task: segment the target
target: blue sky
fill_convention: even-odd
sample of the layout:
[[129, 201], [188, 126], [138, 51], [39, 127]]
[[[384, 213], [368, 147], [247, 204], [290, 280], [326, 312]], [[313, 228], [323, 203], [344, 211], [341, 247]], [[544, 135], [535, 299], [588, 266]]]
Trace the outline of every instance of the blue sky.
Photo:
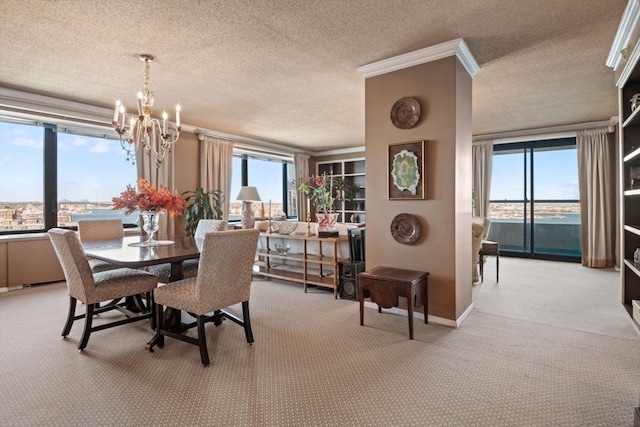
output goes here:
[[[60, 133], [58, 137], [58, 200], [70, 200], [109, 201], [123, 191], [127, 184], [136, 185], [136, 167], [126, 160], [126, 154], [122, 149], [118, 140], [96, 138]], [[0, 122], [0, 201], [7, 202], [42, 201], [43, 197], [43, 139], [44, 131], [43, 127], [22, 125]], [[263, 201], [273, 200], [282, 203], [282, 163], [276, 162], [250, 161], [249, 185], [255, 185]], [[232, 188], [227, 200], [234, 201], [239, 191], [240, 168], [234, 169], [234, 181], [238, 184]], [[190, 189], [177, 189], [181, 192]], [[239, 162], [234, 159], [234, 166]]]
[[[567, 149], [534, 152], [534, 174], [535, 178], [534, 187], [536, 199], [579, 199], [579, 194], [577, 172], [577, 155], [575, 147]], [[490, 200], [519, 199], [523, 198], [524, 181], [523, 176], [524, 165], [522, 152], [509, 154], [493, 155], [493, 168]]]

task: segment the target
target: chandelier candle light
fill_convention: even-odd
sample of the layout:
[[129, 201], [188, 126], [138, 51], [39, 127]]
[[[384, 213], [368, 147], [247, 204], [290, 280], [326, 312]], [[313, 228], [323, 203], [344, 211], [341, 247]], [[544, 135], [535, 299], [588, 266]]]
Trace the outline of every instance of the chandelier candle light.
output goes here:
[[125, 126], [126, 118], [126, 109], [120, 100], [116, 101], [112, 125], [120, 137], [121, 146], [127, 154], [127, 161], [135, 162], [136, 152], [137, 147], [143, 147], [147, 154], [154, 153], [156, 167], [160, 167], [166, 154], [170, 151], [179, 137], [181, 128], [180, 119], [181, 106], [176, 104], [176, 117], [174, 130], [168, 127], [168, 114], [163, 110], [162, 125], [159, 120], [151, 117], [152, 113], [151, 107], [154, 103], [154, 93], [148, 88], [150, 63], [156, 59], [153, 55], [141, 54], [139, 58], [145, 65], [143, 88], [137, 95], [137, 116], [133, 115], [130, 117], [129, 126]]

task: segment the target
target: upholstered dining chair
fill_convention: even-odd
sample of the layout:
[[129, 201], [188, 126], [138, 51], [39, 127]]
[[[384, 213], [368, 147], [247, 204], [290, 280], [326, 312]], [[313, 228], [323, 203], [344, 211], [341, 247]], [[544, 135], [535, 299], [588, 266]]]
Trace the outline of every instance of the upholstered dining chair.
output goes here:
[[[103, 220], [82, 220], [78, 221], [78, 229], [80, 241], [84, 243], [109, 240], [115, 240], [124, 238], [124, 232], [122, 220], [118, 219], [107, 219]], [[120, 268], [116, 265], [100, 260], [88, 258], [91, 269], [93, 273]]]
[[[157, 288], [153, 293], [156, 304], [156, 344], [160, 347], [164, 347], [164, 335], [199, 346], [202, 364], [206, 366], [210, 364], [206, 341], [205, 323], [212, 321], [218, 326], [224, 317], [243, 327], [247, 343], [252, 344], [254, 340], [250, 323], [249, 304], [252, 271], [259, 233], [258, 229], [245, 229], [234, 231], [214, 232], [205, 234], [197, 276], [170, 283]], [[180, 331], [164, 330], [163, 306], [185, 311], [196, 318], [196, 322], [183, 326]], [[241, 319], [222, 309], [241, 303], [244, 318]], [[197, 325], [197, 339], [180, 333]]]
[[[225, 220], [209, 219], [201, 219], [199, 221], [194, 234], [194, 238], [199, 239], [203, 239], [205, 234], [211, 232], [223, 231], [227, 230], [227, 223]], [[158, 281], [164, 283], [168, 282], [171, 272], [171, 264], [160, 264], [158, 265], [149, 266], [147, 270], [158, 277]], [[182, 269], [184, 278], [194, 277], [197, 276], [199, 260], [196, 259], [182, 261]]]
[[[108, 270], [96, 273], [92, 273], [89, 263], [79, 239], [74, 231], [55, 228], [48, 231], [49, 236], [65, 275], [70, 302], [67, 320], [61, 335], [65, 337], [70, 333], [74, 320], [85, 319], [84, 331], [78, 346], [78, 350], [83, 350], [87, 345], [91, 333], [116, 326], [145, 319], [153, 319], [155, 308], [153, 302], [152, 291], [157, 285], [157, 278], [153, 275], [138, 269], [122, 268]], [[151, 310], [141, 313], [133, 313], [117, 304], [122, 298], [146, 293]], [[116, 309], [126, 314], [127, 318], [96, 326], [92, 326], [93, 315]], [[86, 314], [75, 315], [75, 311], [77, 299], [86, 305]], [[106, 306], [96, 308], [97, 303], [110, 301]]]

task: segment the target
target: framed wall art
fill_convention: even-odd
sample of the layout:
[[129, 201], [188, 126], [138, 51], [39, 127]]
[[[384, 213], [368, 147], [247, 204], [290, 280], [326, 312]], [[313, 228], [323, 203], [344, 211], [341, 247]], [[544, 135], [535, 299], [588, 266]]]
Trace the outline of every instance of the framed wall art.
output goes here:
[[424, 169], [425, 161], [425, 141], [417, 141], [413, 142], [390, 144], [388, 148], [388, 198], [401, 200], [410, 199], [422, 200], [425, 199], [425, 173]]

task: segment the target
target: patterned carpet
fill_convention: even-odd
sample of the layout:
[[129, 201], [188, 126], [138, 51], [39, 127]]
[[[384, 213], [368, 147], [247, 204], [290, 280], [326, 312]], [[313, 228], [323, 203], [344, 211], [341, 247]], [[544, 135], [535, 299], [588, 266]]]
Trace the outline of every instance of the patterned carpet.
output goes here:
[[148, 323], [140, 322], [92, 334], [84, 354], [76, 350], [82, 322], [75, 324], [68, 339], [60, 339], [68, 305], [64, 282], [0, 294], [0, 426], [175, 425], [216, 426], [632, 426], [634, 408], [640, 401], [640, 337], [620, 303], [618, 274], [612, 271], [594, 270], [572, 264], [502, 258], [499, 284], [495, 284], [495, 263], [491, 259], [485, 267], [485, 283], [474, 286], [474, 310], [460, 329], [415, 321], [415, 340], [408, 340], [407, 318], [366, 308], [364, 328], [360, 326], [357, 302], [333, 299], [332, 292], [312, 289], [305, 295], [300, 286], [283, 282], [255, 280], [252, 287], [251, 308], [255, 345], [247, 346], [242, 328], [226, 320], [221, 327], [207, 326], [211, 366], [203, 367], [196, 347], [167, 337], [165, 348], [149, 354], [143, 345], [152, 335]]

